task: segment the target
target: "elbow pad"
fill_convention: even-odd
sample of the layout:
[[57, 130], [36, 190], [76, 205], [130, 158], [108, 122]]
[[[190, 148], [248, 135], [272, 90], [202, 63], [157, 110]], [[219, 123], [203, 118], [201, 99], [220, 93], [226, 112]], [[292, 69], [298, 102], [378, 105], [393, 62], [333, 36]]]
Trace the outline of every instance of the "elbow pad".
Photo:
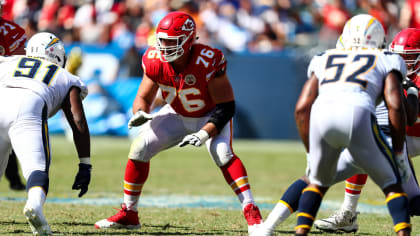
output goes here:
[[235, 101], [232, 101], [228, 102], [217, 104], [215, 109], [211, 115], [208, 121], [208, 122], [214, 123], [219, 132], [224, 128], [224, 127], [232, 118], [234, 116], [235, 110]]

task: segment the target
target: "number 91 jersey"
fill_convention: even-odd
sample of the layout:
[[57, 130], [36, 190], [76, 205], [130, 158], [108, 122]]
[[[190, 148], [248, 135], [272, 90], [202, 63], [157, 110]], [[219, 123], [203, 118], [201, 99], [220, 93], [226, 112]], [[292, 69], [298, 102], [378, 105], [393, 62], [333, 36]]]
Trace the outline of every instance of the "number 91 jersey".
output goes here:
[[213, 109], [215, 105], [212, 100], [208, 91], [208, 82], [212, 79], [225, 73], [227, 63], [222, 52], [219, 50], [203, 44], [193, 44], [190, 53], [190, 59], [185, 69], [179, 73], [175, 72], [171, 64], [160, 60], [160, 54], [155, 47], [150, 47], [145, 53], [142, 60], [144, 72], [148, 77], [158, 84], [162, 92], [163, 97], [168, 104], [179, 114], [186, 117], [200, 117], [204, 116]]
[[377, 49], [352, 49], [348, 50], [336, 49], [332, 49], [319, 56], [313, 57], [312, 65], [317, 65], [315, 68], [311, 67], [319, 81], [319, 95], [318, 99], [331, 99], [338, 100], [343, 103], [361, 106], [368, 108], [373, 113], [375, 113], [375, 107], [382, 99], [384, 80], [388, 73], [393, 70], [399, 70], [404, 78], [406, 75], [406, 67], [403, 59], [398, 54], [394, 54], [390, 52]]
[[88, 93], [87, 88], [80, 78], [74, 75], [57, 65], [42, 59], [34, 58], [23, 56], [13, 56], [7, 58], [4, 62], [0, 64], [0, 86], [21, 88], [30, 90], [41, 97], [45, 102], [48, 108], [48, 117], [52, 116], [59, 110], [71, 87], [80, 87], [82, 100]]

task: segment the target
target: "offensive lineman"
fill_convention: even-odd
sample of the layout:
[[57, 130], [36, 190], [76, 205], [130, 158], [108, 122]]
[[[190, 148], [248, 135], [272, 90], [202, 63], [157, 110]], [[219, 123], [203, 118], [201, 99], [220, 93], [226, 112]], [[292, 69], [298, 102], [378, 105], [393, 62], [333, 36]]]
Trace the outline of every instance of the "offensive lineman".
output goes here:
[[[124, 202], [120, 211], [115, 215], [95, 223], [95, 228], [140, 228], [137, 209], [139, 198], [144, 184], [147, 180], [151, 158], [160, 152], [177, 144], [181, 147], [189, 144], [198, 147], [205, 143], [210, 155], [221, 170], [227, 182], [238, 197], [243, 207], [243, 212], [248, 224], [248, 231], [250, 235], [262, 222], [260, 212], [254, 202], [245, 168], [240, 160], [234, 153], [232, 149], [232, 120], [235, 110], [235, 104], [233, 90], [226, 74], [226, 61], [221, 51], [206, 45], [195, 43], [196, 37], [196, 24], [191, 16], [182, 12], [171, 12], [159, 22], [156, 32], [156, 47], [150, 47], [143, 56], [143, 68], [145, 72], [133, 105], [133, 111], [134, 115], [128, 123], [129, 128], [133, 126], [141, 126], [139, 136], [132, 144], [127, 165], [125, 170], [124, 185]], [[167, 104], [160, 111], [153, 115], [149, 114], [151, 105], [159, 88]]]
[[28, 42], [26, 49], [26, 56], [15, 56], [7, 58], [0, 66], [0, 169], [0, 178], [6, 166], [8, 155], [12, 146], [15, 151], [22, 168], [23, 175], [27, 182], [28, 192], [28, 197], [23, 211], [34, 234], [39, 235], [51, 235], [51, 230], [43, 214], [42, 208], [48, 192], [49, 182], [48, 172], [51, 159], [48, 131], [47, 119], [55, 114], [58, 110], [62, 109], [72, 129], [74, 141], [80, 162], [78, 171], [72, 189], [80, 189], [79, 198], [87, 192], [91, 176], [90, 151], [90, 140], [89, 131], [81, 101], [87, 94], [87, 88], [80, 79], [63, 69], [66, 61], [66, 56], [62, 42], [53, 34], [42, 32], [34, 35]]
[[[384, 41], [384, 30], [378, 21], [369, 15], [358, 15], [348, 21], [344, 29], [350, 31], [348, 39], [349, 50], [329, 50], [320, 57], [314, 58], [321, 66], [315, 68], [315, 74], [307, 81], [296, 107], [296, 118], [298, 128], [306, 148], [310, 153], [308, 175], [312, 183], [308, 186], [305, 180], [298, 180], [290, 186], [266, 221], [260, 235], [271, 235], [271, 229], [266, 226], [275, 224], [270, 218], [280, 218], [283, 220], [299, 207], [297, 234], [306, 235], [310, 229], [323, 195], [331, 184], [341, 181], [357, 173], [369, 173], [374, 181], [383, 189], [387, 197], [387, 203], [395, 225], [394, 229], [400, 235], [409, 234], [410, 228], [407, 205], [407, 199], [399, 184], [400, 178], [396, 170], [400, 171], [401, 176], [407, 177], [408, 162], [401, 154], [403, 150], [405, 118], [404, 109], [400, 95], [400, 83], [396, 80], [402, 78], [400, 71], [405, 75], [405, 65], [399, 56], [381, 52], [374, 48], [380, 48]], [[376, 123], [374, 112], [375, 104], [383, 91], [387, 102], [390, 116], [394, 150], [397, 155], [393, 155]], [[329, 110], [327, 118], [321, 116], [326, 104]], [[344, 146], [348, 148], [345, 155], [338, 156]], [[341, 114], [331, 114], [331, 110], [337, 111]], [[386, 159], [394, 160], [389, 163]], [[361, 46], [367, 50], [360, 50]], [[321, 167], [330, 167], [329, 170]], [[315, 105], [311, 103], [316, 100]], [[310, 128], [310, 138], [308, 132]], [[270, 217], [274, 213], [275, 217]], [[309, 113], [311, 117], [309, 122]]]

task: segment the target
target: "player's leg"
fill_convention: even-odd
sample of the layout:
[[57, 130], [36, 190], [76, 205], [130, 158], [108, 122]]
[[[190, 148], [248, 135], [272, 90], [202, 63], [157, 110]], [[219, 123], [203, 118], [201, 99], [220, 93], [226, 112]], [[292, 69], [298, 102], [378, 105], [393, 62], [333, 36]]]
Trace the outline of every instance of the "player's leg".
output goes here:
[[308, 185], [309, 181], [306, 176], [301, 177], [303, 178], [297, 180], [290, 185], [277, 203], [264, 222], [259, 235], [271, 235], [277, 226], [283, 222], [293, 213], [297, 210], [299, 201], [303, 191]]
[[22, 182], [21, 177], [20, 179], [19, 173], [17, 159], [16, 155], [13, 150], [9, 156], [9, 159], [5, 173], [5, 177], [8, 179], [10, 188], [11, 189], [20, 191], [26, 189], [26, 187]]
[[206, 144], [210, 154], [216, 164], [221, 170], [226, 181], [230, 186], [242, 204], [243, 212], [248, 224], [248, 230], [251, 234], [262, 222], [262, 218], [259, 210], [254, 201], [252, 194], [250, 185], [245, 167], [242, 162], [234, 153], [232, 147], [232, 139], [233, 137], [232, 124], [231, 120], [221, 131], [218, 135], [210, 139]]
[[27, 101], [33, 99], [37, 99], [36, 97], [31, 98], [28, 93], [28, 98], [22, 107], [18, 120], [11, 127], [9, 131], [12, 146], [18, 157], [22, 169], [23, 175], [27, 181], [27, 193], [28, 197], [24, 209], [24, 213], [34, 234], [45, 235], [51, 235], [51, 230], [43, 214], [43, 206], [45, 202], [49, 186], [49, 179], [48, 172], [50, 161], [50, 150], [47, 120], [47, 110], [46, 105], [42, 110], [42, 114], [38, 114], [41, 106], [44, 102], [38, 96], [38, 102], [31, 103]]
[[316, 228], [330, 232], [340, 231], [349, 232], [355, 232], [358, 230], [357, 217], [358, 212], [356, 212], [357, 206], [361, 191], [367, 180], [368, 175], [364, 174], [358, 174], [346, 179], [345, 186], [345, 194], [344, 201], [341, 206], [340, 210], [332, 215], [324, 219], [315, 220], [314, 224]]
[[152, 120], [142, 126], [138, 137], [132, 142], [129, 154], [129, 159], [126, 165], [124, 179], [124, 202], [121, 210], [114, 215], [106, 219], [101, 220], [95, 223], [95, 228], [126, 228], [131, 229], [140, 228], [140, 222], [138, 216], [138, 202], [144, 185], [148, 178], [150, 162], [151, 158], [158, 153], [163, 150], [173, 146], [180, 142], [187, 133], [184, 127], [183, 121], [167, 105], [156, 114]]
[[392, 150], [388, 144], [386, 138], [377, 126], [375, 117], [372, 114], [371, 117], [361, 117], [366, 120], [371, 120], [370, 124], [361, 122], [357, 125], [355, 127], [353, 135], [358, 138], [352, 139], [348, 148], [360, 168], [362, 168], [369, 176], [384, 192], [386, 196], [386, 200], [389, 211], [393, 219], [395, 231], [399, 234], [403, 234], [411, 229], [409, 214], [407, 194], [402, 191], [399, 174], [393, 160], [394, 156]]

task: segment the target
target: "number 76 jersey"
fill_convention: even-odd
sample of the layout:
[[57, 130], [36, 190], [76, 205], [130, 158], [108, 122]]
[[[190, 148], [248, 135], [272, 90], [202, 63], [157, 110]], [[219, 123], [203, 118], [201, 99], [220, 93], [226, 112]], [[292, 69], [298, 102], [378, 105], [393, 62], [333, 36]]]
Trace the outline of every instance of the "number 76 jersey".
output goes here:
[[150, 47], [145, 53], [142, 60], [144, 72], [148, 77], [158, 84], [162, 92], [163, 97], [168, 104], [179, 114], [186, 117], [203, 117], [215, 107], [208, 90], [208, 82], [216, 77], [225, 74], [226, 62], [223, 53], [219, 50], [203, 44], [193, 44], [190, 53], [189, 61], [183, 72], [176, 73], [169, 62], [164, 62], [160, 60], [160, 54], [155, 47]]
[[326, 51], [322, 54], [313, 58], [309, 67], [315, 74], [319, 81], [319, 95], [318, 99], [326, 101], [330, 99], [338, 100], [344, 104], [349, 104], [366, 107], [373, 113], [375, 113], [375, 107], [382, 99], [384, 80], [388, 73], [394, 70], [401, 71], [403, 78], [406, 76], [406, 66], [403, 59], [397, 54], [377, 49], [352, 49], [348, 50], [336, 49]]

